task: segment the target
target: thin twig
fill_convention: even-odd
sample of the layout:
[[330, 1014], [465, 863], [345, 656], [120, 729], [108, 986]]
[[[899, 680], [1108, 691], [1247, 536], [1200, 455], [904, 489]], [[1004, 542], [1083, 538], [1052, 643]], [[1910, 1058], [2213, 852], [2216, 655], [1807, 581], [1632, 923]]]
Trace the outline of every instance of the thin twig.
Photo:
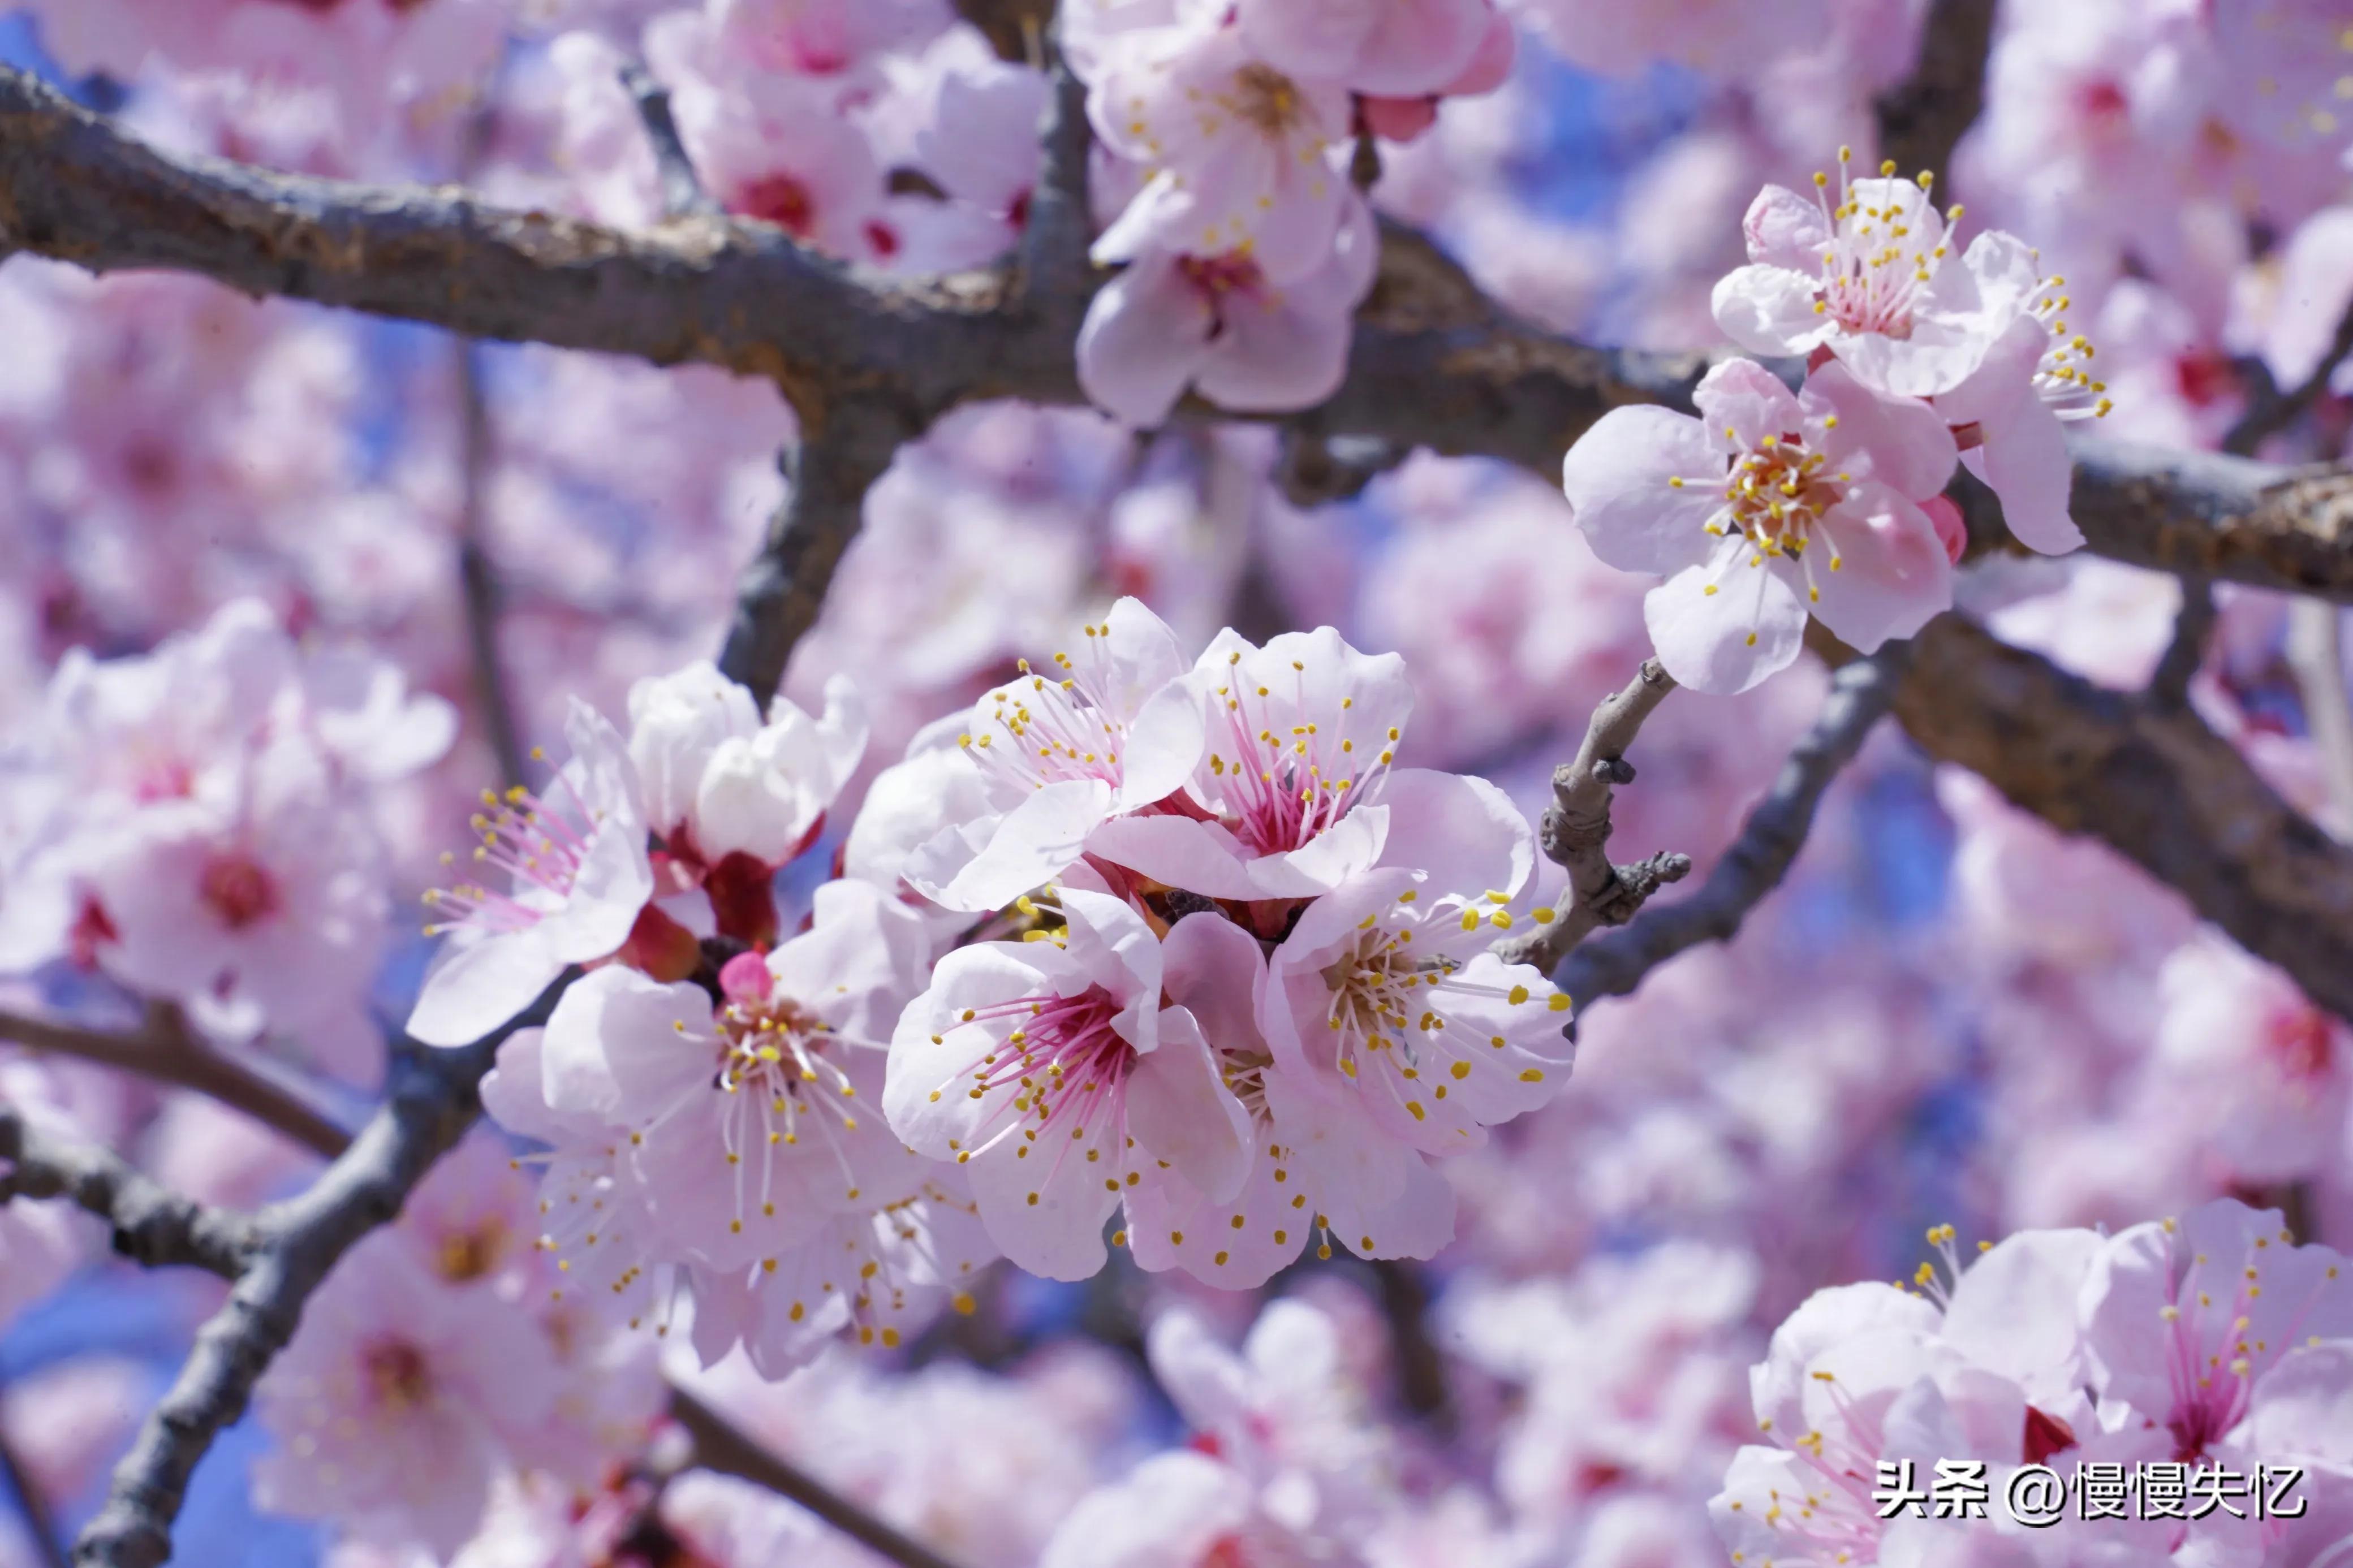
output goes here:
[[206, 1046], [189, 1030], [174, 1008], [152, 1007], [145, 1030], [126, 1036], [0, 1009], [0, 1038], [41, 1052], [77, 1058], [199, 1092], [281, 1133], [310, 1151], [332, 1157], [347, 1144], [349, 1134], [322, 1111], [259, 1072]]
[[1551, 970], [1598, 925], [1624, 925], [1661, 884], [1680, 880], [1691, 869], [1688, 857], [1668, 853], [1631, 866], [1613, 866], [1607, 854], [1614, 785], [1633, 782], [1635, 771], [1623, 758], [1647, 718], [1677, 685], [1656, 659], [1647, 660], [1628, 685], [1598, 706], [1574, 760], [1554, 770], [1553, 800], [1541, 819], [1540, 842], [1546, 857], [1568, 873], [1551, 921], [1495, 943], [1494, 952], [1502, 961]]
[[2349, 706], [2342, 638], [2342, 609], [2326, 601], [2297, 599], [2291, 602], [2284, 655], [2301, 692], [2307, 731], [2318, 760], [2337, 835], [2340, 838], [2353, 837], [2353, 706]]
[[258, 1243], [259, 1232], [250, 1218], [194, 1202], [168, 1190], [103, 1147], [65, 1140], [41, 1131], [18, 1110], [0, 1106], [0, 1203], [12, 1198], [64, 1198], [108, 1223], [115, 1252], [146, 1267], [193, 1266], [233, 1280], [243, 1271]]
[[1653, 968], [1702, 942], [1730, 940], [1750, 910], [1783, 879], [1806, 841], [1817, 807], [1832, 779], [1855, 755], [1873, 727], [1893, 704], [1909, 658], [1908, 644], [1890, 643], [1873, 657], [1849, 664], [1836, 673], [1821, 714], [1789, 754], [1769, 792], [1752, 811], [1736, 842], [1692, 898], [1645, 910], [1622, 931], [1604, 936], [1577, 949], [1554, 975], [1555, 983], [1580, 1004], [1631, 992]]
[[957, 1568], [951, 1561], [848, 1500], [740, 1430], [721, 1413], [684, 1389], [673, 1388], [670, 1413], [693, 1438], [695, 1461], [701, 1467], [751, 1481], [792, 1500], [836, 1530], [903, 1568]]
[[477, 343], [459, 338], [451, 342], [460, 416], [460, 500], [458, 544], [460, 583], [476, 700], [503, 785], [522, 784], [524, 752], [505, 673], [499, 638], [503, 596], [485, 541], [489, 473], [492, 462], [491, 428]]
[[674, 219], [692, 216], [718, 216], [723, 210], [703, 186], [676, 124], [668, 90], [641, 65], [633, 61], [621, 66], [618, 78], [635, 103], [657, 162], [666, 218]]
[[2353, 356], [2353, 306], [2348, 306], [2320, 361], [2306, 379], [2285, 393], [2253, 396], [2248, 409], [2223, 437], [2222, 451], [2240, 456], [2252, 456], [2268, 437], [2289, 427], [2317, 402], [2328, 387], [2339, 365]]
[[[16, 1453], [4, 1425], [0, 1425], [0, 1479], [14, 1494], [24, 1515], [34, 1550], [44, 1568], [69, 1568], [69, 1563], [52, 1509], [30, 1470]], [[5, 1387], [0, 1387], [0, 1395], [5, 1395]]]
[[2151, 677], [2146, 695], [2151, 702], [2179, 708], [2187, 704], [2189, 686], [2203, 663], [2205, 647], [2219, 616], [2211, 581], [2186, 574], [2179, 579], [2181, 597], [2168, 644]]

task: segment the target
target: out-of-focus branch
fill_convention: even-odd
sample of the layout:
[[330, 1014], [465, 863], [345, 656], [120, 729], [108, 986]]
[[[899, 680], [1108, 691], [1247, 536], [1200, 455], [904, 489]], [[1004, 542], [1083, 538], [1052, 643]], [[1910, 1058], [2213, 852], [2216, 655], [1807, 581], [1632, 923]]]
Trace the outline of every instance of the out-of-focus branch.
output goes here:
[[2248, 409], [2223, 437], [2223, 451], [2252, 456], [2269, 437], [2288, 428], [2317, 402], [2328, 387], [2339, 365], [2353, 356], [2353, 306], [2348, 306], [2317, 365], [2304, 381], [2283, 394], [2271, 387], [2268, 377]]
[[741, 1431], [721, 1413], [684, 1389], [673, 1388], [670, 1413], [692, 1437], [696, 1465], [753, 1482], [792, 1500], [839, 1531], [902, 1568], [957, 1568], [947, 1559], [850, 1501]]
[[1092, 136], [1086, 111], [1087, 89], [1055, 48], [1047, 71], [1051, 95], [1040, 130], [1041, 162], [1020, 243], [1021, 298], [1025, 307], [1054, 315], [1056, 333], [1074, 333], [1086, 301], [1092, 265], [1089, 255], [1092, 221], [1089, 190], [1089, 162]]
[[1753, 908], [1783, 880], [1807, 839], [1818, 806], [1834, 776], [1855, 756], [1873, 726], [1894, 704], [1910, 657], [1909, 645], [1891, 642], [1870, 658], [1857, 660], [1838, 670], [1820, 717], [1789, 754], [1768, 793], [1751, 812], [1737, 838], [1693, 897], [1645, 910], [1622, 931], [1603, 936], [1577, 949], [1554, 974], [1556, 984], [1580, 1005], [1632, 992], [1651, 970], [1699, 942], [1731, 940]]
[[470, 646], [476, 703], [503, 784], [511, 786], [523, 783], [524, 750], [505, 676], [500, 639], [503, 595], [485, 540], [485, 513], [491, 455], [490, 424], [477, 344], [459, 339], [452, 343], [460, 423], [460, 495], [458, 545], [460, 587]]
[[44, 1568], [69, 1568], [51, 1507], [28, 1467], [20, 1459], [5, 1428], [0, 1428], [0, 1481], [13, 1493], [25, 1518], [33, 1548]]
[[953, 7], [961, 18], [981, 31], [999, 58], [1012, 64], [1038, 64], [1039, 43], [1055, 11], [1056, 0], [952, 0]]
[[1676, 686], [1654, 658], [1645, 662], [1627, 686], [1598, 705], [1575, 758], [1554, 771], [1552, 800], [1542, 818], [1538, 839], [1546, 857], [1568, 873], [1551, 921], [1496, 942], [1493, 952], [1504, 962], [1551, 970], [1597, 925], [1621, 925], [1632, 918], [1661, 884], [1680, 880], [1692, 868], [1688, 856], [1664, 853], [1632, 866], [1613, 866], [1607, 854], [1614, 786], [1634, 781], [1635, 770], [1623, 758], [1648, 717]]
[[860, 528], [865, 494], [891, 464], [898, 446], [913, 433], [886, 406], [858, 398], [844, 401], [820, 424], [804, 424], [801, 442], [782, 459], [791, 488], [771, 521], [763, 547], [744, 573], [719, 668], [765, 704], [779, 688], [794, 646], [817, 620], [839, 561]]
[[80, 1059], [204, 1094], [313, 1151], [332, 1158], [344, 1147], [350, 1136], [326, 1115], [259, 1072], [209, 1048], [190, 1031], [176, 1009], [162, 1005], [150, 1009], [145, 1027], [137, 1034], [120, 1034], [0, 1010], [0, 1038], [41, 1052]]
[[479, 1112], [478, 1085], [508, 1033], [545, 1020], [565, 982], [558, 981], [526, 1012], [473, 1045], [459, 1049], [397, 1051], [385, 1102], [310, 1189], [259, 1216], [260, 1240], [221, 1309], [199, 1330], [189, 1358], [114, 1471], [109, 1498], [76, 1544], [76, 1561], [86, 1568], [156, 1568], [171, 1555], [171, 1531], [194, 1470], [220, 1432], [241, 1417], [259, 1376], [292, 1336], [304, 1303], [338, 1260], [368, 1232], [391, 1220], [429, 1166], [453, 1146]]
[[1912, 76], [1879, 97], [1876, 105], [1881, 157], [1893, 160], [1905, 176], [1926, 171], [1944, 181], [1954, 148], [1982, 110], [1986, 70], [1997, 9], [1996, 0], [1935, 0], [1926, 17], [1919, 56]]
[[2006, 646], [1959, 616], [1945, 615], [1914, 638], [1914, 665], [1897, 694], [1895, 712], [1915, 741], [1932, 755], [1978, 772], [2019, 805], [2063, 831], [2098, 838], [2180, 892], [2195, 909], [2244, 947], [2284, 970], [2317, 1005], [2353, 1020], [2353, 854], [2278, 797], [2235, 749], [2185, 707], [2106, 690], [2060, 669], [2040, 655]]
[[718, 216], [723, 209], [706, 191], [686, 149], [673, 116], [669, 92], [643, 66], [633, 61], [622, 66], [618, 78], [634, 102], [656, 160], [666, 216], [674, 219], [693, 216]]
[[[69, 1143], [37, 1132], [14, 1110], [0, 1110], [0, 1203], [15, 1197], [69, 1197], [113, 1226], [115, 1250], [147, 1266], [198, 1266], [234, 1282], [286, 1240], [294, 1220], [311, 1215], [303, 1247], [322, 1250], [332, 1205], [351, 1203], [381, 1215], [343, 1242], [390, 1218], [430, 1162], [456, 1142], [479, 1110], [478, 1084], [494, 1059], [497, 1044], [516, 1028], [544, 1021], [555, 1000], [553, 989], [527, 1013], [465, 1052], [426, 1052], [421, 1089], [412, 1076], [395, 1134], [387, 1142], [374, 1122], [361, 1136], [377, 1138], [376, 1151], [364, 1157], [375, 1178], [353, 1176], [340, 1159], [312, 1192], [257, 1221], [179, 1198], [102, 1148]], [[954, 1568], [944, 1560], [760, 1447], [685, 1391], [673, 1389], [672, 1415], [696, 1437], [698, 1463], [776, 1489], [904, 1568]], [[163, 1070], [165, 1060], [142, 1038], [40, 1024], [41, 1047], [202, 1091], [329, 1155], [343, 1155], [355, 1142], [290, 1099], [256, 1098], [235, 1073], [192, 1078]], [[294, 1299], [294, 1311], [324, 1273], [323, 1268]], [[83, 1562], [142, 1561], [137, 1559], [83, 1553]], [[338, 1182], [341, 1198], [320, 1198], [330, 1178]]]
[[19, 1110], [0, 1104], [0, 1204], [14, 1198], [62, 1198], [108, 1223], [115, 1252], [147, 1267], [195, 1267], [233, 1280], [243, 1270], [258, 1242], [259, 1233], [247, 1216], [208, 1207], [173, 1193], [100, 1146], [78, 1142], [44, 1132]]
[[2181, 602], [2168, 645], [2149, 681], [2147, 697], [2151, 703], [2179, 707], [2187, 704], [2190, 684], [2203, 662], [2205, 647], [2219, 616], [2211, 584], [2203, 578], [2185, 575], [2180, 580]]
[[2327, 793], [2341, 837], [2353, 834], [2353, 705], [2349, 705], [2342, 637], [2343, 609], [2331, 603], [2300, 598], [2290, 605], [2284, 654], [2300, 689], [2308, 733], [2317, 755]]

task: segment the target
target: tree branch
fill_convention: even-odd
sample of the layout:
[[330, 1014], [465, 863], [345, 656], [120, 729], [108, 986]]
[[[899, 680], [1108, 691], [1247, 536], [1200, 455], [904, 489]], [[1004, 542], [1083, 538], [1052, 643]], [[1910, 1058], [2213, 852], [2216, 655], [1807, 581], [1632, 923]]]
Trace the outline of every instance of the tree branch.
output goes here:
[[460, 422], [460, 504], [458, 545], [460, 592], [470, 645], [472, 680], [485, 733], [504, 786], [523, 784], [524, 751], [505, 675], [499, 638], [503, 596], [484, 538], [484, 513], [491, 455], [490, 424], [476, 343], [461, 339], [451, 342]]
[[2193, 907], [2246, 949], [2284, 969], [2316, 1004], [2353, 1020], [2353, 854], [2279, 798], [2234, 748], [2186, 708], [2097, 688], [2031, 652], [2009, 647], [1957, 615], [1934, 620], [1915, 641], [1914, 667], [1896, 695], [1896, 715], [1924, 751], [1982, 774], [2013, 802], [2063, 831], [2095, 837], [2181, 893]]
[[639, 63], [625, 62], [618, 74], [621, 84], [634, 101], [657, 163], [665, 216], [672, 220], [693, 216], [718, 216], [723, 210], [705, 189], [687, 151], [673, 117], [668, 90]]
[[2317, 365], [2301, 384], [2283, 395], [2273, 388], [2266, 374], [2262, 379], [2263, 390], [2271, 395], [2255, 395], [2244, 415], [2232, 427], [2222, 441], [2223, 451], [2251, 456], [2271, 436], [2289, 427], [2316, 404], [2327, 391], [2338, 366], [2353, 355], [2353, 306], [2348, 306]]
[[1985, 74], [1997, 8], [1995, 0], [1936, 0], [1926, 19], [1918, 58], [1911, 78], [1879, 97], [1876, 104], [1881, 157], [1894, 161], [1905, 176], [1929, 171], [1941, 184], [1947, 177], [1953, 149], [1982, 110]]
[[747, 687], [764, 707], [777, 691], [797, 641], [815, 624], [840, 559], [861, 526], [865, 494], [892, 462], [898, 445], [916, 435], [886, 405], [860, 397], [840, 402], [820, 424], [805, 423], [799, 446], [781, 459], [789, 479], [790, 491], [773, 517], [762, 549], [745, 569], [719, 666], [725, 674]]
[[259, 1231], [247, 1216], [208, 1207], [174, 1194], [104, 1148], [73, 1142], [43, 1132], [16, 1110], [0, 1107], [0, 1200], [64, 1198], [108, 1223], [115, 1252], [146, 1267], [190, 1266], [235, 1280], [258, 1246]]
[[73, 1058], [201, 1093], [280, 1132], [311, 1151], [332, 1158], [349, 1142], [349, 1135], [325, 1114], [261, 1074], [207, 1047], [190, 1032], [175, 1009], [162, 1005], [151, 1008], [143, 1034], [121, 1035], [0, 1010], [0, 1038], [40, 1052]]
[[114, 1471], [110, 1497], [76, 1545], [75, 1561], [84, 1568], [158, 1568], [170, 1555], [172, 1529], [195, 1468], [221, 1431], [242, 1416], [258, 1380], [295, 1331], [303, 1304], [335, 1264], [364, 1235], [392, 1219], [430, 1165], [454, 1145], [479, 1112], [478, 1086], [502, 1040], [516, 1028], [543, 1023], [567, 980], [558, 980], [531, 1008], [483, 1039], [461, 1049], [396, 1052], [387, 1100], [310, 1190], [259, 1216], [260, 1238], [221, 1309], [198, 1331], [191, 1355]]
[[1634, 866], [1615, 867], [1607, 856], [1614, 785], [1633, 782], [1635, 771], [1623, 758], [1647, 718], [1677, 685], [1656, 659], [1646, 660], [1627, 686], [1597, 706], [1575, 758], [1554, 770], [1553, 800], [1543, 815], [1538, 839], [1546, 857], [1568, 873], [1552, 921], [1494, 944], [1500, 960], [1551, 970], [1597, 925], [1621, 925], [1632, 918], [1660, 884], [1680, 880], [1692, 868], [1688, 856], [1663, 854]]
[[1806, 841], [1817, 807], [1834, 776], [1856, 755], [1873, 727], [1895, 701], [1911, 656], [1909, 645], [1891, 642], [1872, 658], [1856, 660], [1837, 672], [1820, 717], [1789, 753], [1770, 790], [1751, 812], [1737, 839], [1692, 898], [1646, 910], [1622, 931], [1580, 947], [1554, 975], [1555, 983], [1581, 1006], [1597, 998], [1630, 994], [1652, 969], [1702, 942], [1731, 940], [1753, 908], [1784, 879]]

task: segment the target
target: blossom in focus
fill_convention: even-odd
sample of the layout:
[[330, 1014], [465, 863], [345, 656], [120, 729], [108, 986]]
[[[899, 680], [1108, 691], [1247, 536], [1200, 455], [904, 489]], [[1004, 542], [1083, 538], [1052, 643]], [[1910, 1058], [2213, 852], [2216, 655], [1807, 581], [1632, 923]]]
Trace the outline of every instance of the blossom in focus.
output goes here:
[[1896, 179], [1890, 163], [1878, 179], [1848, 180], [1849, 150], [1841, 148], [1839, 202], [1829, 204], [1827, 175], [1817, 173], [1812, 198], [1767, 185], [1751, 205], [1743, 226], [1751, 261], [1718, 282], [1712, 300], [1717, 323], [1740, 347], [1762, 354], [1832, 353], [1863, 383], [1888, 394], [1929, 399], [1965, 438], [1966, 460], [2001, 496], [2006, 518], [2021, 541], [2043, 552], [2063, 552], [2083, 542], [2066, 510], [2072, 473], [2061, 421], [2106, 414], [2105, 384], [2090, 374], [2095, 350], [2068, 321], [2063, 278], [2043, 279], [2035, 254], [2015, 237], [1997, 230], [1980, 234], [1957, 258], [1950, 255], [1950, 229], [1929, 198], [1928, 178]]
[[904, 1011], [892, 1041], [884, 1102], [892, 1131], [923, 1154], [953, 1162], [968, 1174], [989, 1235], [1018, 1265], [1052, 1279], [1086, 1279], [1105, 1261], [1101, 1228], [1127, 1194], [1169, 1167], [1218, 1201], [1231, 1196], [1246, 1175], [1251, 1128], [1191, 1013], [1162, 1003], [1163, 953], [1152, 929], [1121, 900], [1064, 885], [1056, 894], [1066, 924], [1033, 942], [980, 943], [953, 951], [934, 967], [929, 988]]
[[626, 742], [609, 722], [575, 698], [565, 725], [574, 755], [542, 795], [515, 785], [501, 795], [487, 791], [472, 825], [483, 840], [472, 857], [489, 880], [461, 883], [427, 896], [438, 918], [427, 932], [448, 937], [427, 974], [406, 1031], [427, 1045], [457, 1046], [474, 1040], [521, 1011], [569, 965], [608, 958], [629, 938], [655, 889], [640, 791]]
[[1742, 692], [1795, 660], [1809, 614], [1862, 652], [1915, 632], [1952, 601], [1951, 555], [1928, 510], [1951, 475], [1957, 450], [1942, 417], [1922, 401], [1874, 392], [1836, 361], [1820, 366], [1796, 395], [1753, 361], [1730, 361], [1713, 369], [1694, 394], [1700, 418], [1648, 406], [1613, 409], [1579, 439], [1564, 462], [1564, 490], [1595, 552], [1611, 565], [1666, 577], [1645, 599], [1645, 618], [1662, 665], [1680, 683], [1708, 692]]
[[1197, 763], [1203, 742], [1198, 707], [1180, 679], [1185, 670], [1173, 632], [1137, 600], [1123, 597], [1099, 624], [1086, 624], [1078, 655], [1057, 651], [1050, 674], [1020, 660], [1021, 678], [984, 694], [956, 739], [992, 808], [988, 815], [943, 828], [903, 865], [912, 886], [945, 907], [976, 911], [996, 909], [1057, 877], [1077, 861], [1106, 821], [1152, 806], [1179, 788]]
[[805, 850], [822, 829], [826, 812], [863, 756], [867, 732], [862, 706], [846, 676], [828, 680], [824, 715], [814, 718], [781, 694], [772, 701], [765, 723], [747, 689], [702, 660], [667, 676], [640, 680], [629, 691], [629, 753], [640, 784], [647, 826], [661, 843], [653, 856], [658, 888], [665, 893], [701, 889], [720, 933], [754, 943], [774, 942], [777, 918], [768, 886], [776, 869]]

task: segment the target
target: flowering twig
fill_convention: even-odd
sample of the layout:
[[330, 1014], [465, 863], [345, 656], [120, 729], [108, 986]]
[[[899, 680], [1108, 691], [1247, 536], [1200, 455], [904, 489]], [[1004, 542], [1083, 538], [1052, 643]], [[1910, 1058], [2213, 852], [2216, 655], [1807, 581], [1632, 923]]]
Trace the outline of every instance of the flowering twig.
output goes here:
[[1540, 840], [1545, 855], [1568, 873], [1553, 921], [1496, 944], [1494, 951], [1503, 961], [1552, 970], [1595, 926], [1626, 924], [1661, 884], [1680, 880], [1692, 868], [1687, 856], [1665, 853], [1631, 866], [1615, 866], [1607, 856], [1614, 785], [1632, 782], [1636, 773], [1623, 758], [1644, 721], [1677, 684], [1655, 659], [1647, 660], [1626, 687], [1597, 706], [1575, 758], [1554, 770], [1553, 799], [1541, 818]]
[[1692, 898], [1646, 910], [1623, 931], [1581, 946], [1555, 974], [1555, 983], [1582, 1004], [1598, 997], [1629, 994], [1650, 972], [1677, 953], [1704, 942], [1730, 940], [1753, 908], [1783, 879], [1805, 843], [1817, 808], [1832, 778], [1854, 757], [1877, 721], [1890, 711], [1911, 655], [1908, 645], [1897, 641], [1838, 670], [1817, 722], [1793, 748], [1767, 795], [1751, 812], [1736, 841]]
[[656, 160], [662, 193], [665, 216], [673, 219], [692, 216], [716, 216], [722, 209], [705, 189], [681, 139], [672, 113], [669, 92], [642, 65], [633, 61], [623, 64], [618, 74], [622, 86], [631, 95]]
[[332, 1157], [348, 1144], [349, 1135], [325, 1114], [257, 1071], [207, 1047], [188, 1028], [175, 1008], [162, 1004], [150, 1008], [144, 1028], [137, 1034], [116, 1034], [0, 1009], [0, 1038], [41, 1052], [77, 1058], [199, 1092], [280, 1132], [310, 1150]]
[[739, 1430], [723, 1415], [688, 1392], [673, 1388], [670, 1414], [693, 1438], [695, 1464], [751, 1481], [794, 1501], [833, 1528], [902, 1568], [957, 1568], [952, 1562], [846, 1499]]
[[108, 1223], [115, 1252], [147, 1267], [193, 1266], [233, 1280], [244, 1269], [258, 1242], [257, 1227], [248, 1217], [212, 1208], [174, 1194], [102, 1147], [63, 1139], [43, 1132], [16, 1110], [0, 1105], [0, 1200], [63, 1198]]
[[68, 1568], [68, 1562], [52, 1510], [30, 1469], [18, 1457], [4, 1427], [0, 1429], [0, 1481], [13, 1493], [23, 1514], [35, 1552], [43, 1568]]

